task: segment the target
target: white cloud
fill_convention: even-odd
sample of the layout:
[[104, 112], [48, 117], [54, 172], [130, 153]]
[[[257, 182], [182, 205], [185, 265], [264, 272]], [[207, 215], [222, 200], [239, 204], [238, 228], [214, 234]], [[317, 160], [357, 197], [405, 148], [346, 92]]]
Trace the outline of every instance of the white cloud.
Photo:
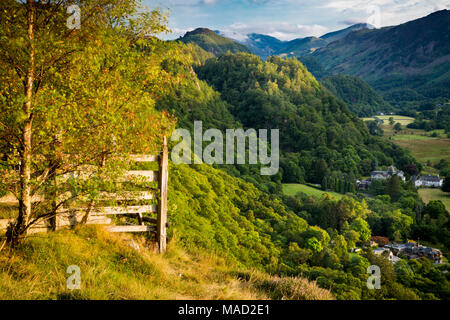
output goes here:
[[245, 40], [247, 33], [260, 33], [278, 37], [283, 40], [289, 40], [309, 36], [320, 36], [328, 32], [338, 30], [352, 23], [369, 23], [378, 27], [396, 25], [420, 18], [438, 10], [450, 9], [450, 0], [308, 0], [143, 0], [148, 4], [160, 4], [164, 8], [170, 8], [171, 14], [169, 18], [170, 25], [174, 31], [170, 38], [178, 37], [188, 31], [192, 30], [191, 26], [200, 27], [206, 27], [214, 30], [218, 29], [227, 36], [241, 41]]
[[330, 30], [326, 27], [321, 25], [310, 25], [294, 24], [286, 22], [271, 22], [267, 23], [258, 23], [254, 24], [236, 23], [220, 31], [226, 36], [241, 41], [245, 40], [250, 33], [259, 33], [268, 35], [283, 40], [291, 40], [296, 38], [300, 38], [308, 36], [321, 36]]
[[400, 24], [409, 21], [414, 20], [429, 14], [435, 11], [450, 8], [450, 2], [446, 0], [363, 0], [332, 0], [325, 1], [318, 7], [326, 10], [330, 10], [334, 11], [338, 14], [345, 15], [347, 20], [356, 20], [370, 23], [370, 19], [373, 18], [375, 7], [379, 12], [380, 26], [387, 26]]

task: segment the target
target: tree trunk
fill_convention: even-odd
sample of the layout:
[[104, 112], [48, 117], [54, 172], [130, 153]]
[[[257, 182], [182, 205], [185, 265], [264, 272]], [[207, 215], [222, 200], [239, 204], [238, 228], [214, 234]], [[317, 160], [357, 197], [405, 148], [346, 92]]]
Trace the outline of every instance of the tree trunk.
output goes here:
[[31, 186], [31, 162], [32, 140], [32, 109], [33, 89], [35, 62], [34, 31], [34, 0], [27, 0], [27, 11], [28, 39], [30, 48], [29, 55], [29, 66], [27, 72], [25, 90], [26, 99], [23, 107], [23, 111], [26, 118], [23, 127], [23, 141], [21, 153], [20, 175], [19, 210], [18, 218], [13, 226], [8, 231], [8, 239], [13, 245], [17, 244], [19, 237], [26, 234], [26, 228], [32, 215]]
[[[82, 225], [86, 225], [87, 223], [91, 212], [94, 207], [95, 203], [95, 201], [91, 200], [88, 206], [88, 208], [85, 214], [82, 219], [80, 224]], [[106, 164], [106, 151], [103, 151], [100, 166], [102, 171], [105, 168]]]

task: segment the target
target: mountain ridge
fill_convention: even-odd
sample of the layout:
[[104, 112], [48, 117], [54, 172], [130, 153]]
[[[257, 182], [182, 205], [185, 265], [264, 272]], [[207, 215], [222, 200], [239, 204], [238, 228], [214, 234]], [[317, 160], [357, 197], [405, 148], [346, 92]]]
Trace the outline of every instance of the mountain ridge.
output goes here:
[[342, 73], [360, 77], [366, 81], [378, 91], [383, 93], [384, 97], [392, 102], [398, 102], [409, 101], [407, 94], [417, 100], [431, 98], [450, 98], [450, 10], [441, 10], [422, 18], [399, 25], [373, 30], [367, 30], [352, 32], [345, 37], [328, 45], [316, 51], [311, 55], [324, 67], [326, 73], [333, 74]]

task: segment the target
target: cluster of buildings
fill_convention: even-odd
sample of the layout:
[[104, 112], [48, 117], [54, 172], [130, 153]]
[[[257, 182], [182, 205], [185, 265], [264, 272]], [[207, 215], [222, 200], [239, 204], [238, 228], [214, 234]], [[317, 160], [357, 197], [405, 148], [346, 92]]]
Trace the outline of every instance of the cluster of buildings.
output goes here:
[[[370, 243], [365, 244], [364, 248], [371, 248], [376, 247], [371, 251], [376, 255], [385, 257], [394, 264], [402, 259], [419, 259], [423, 257], [428, 259], [437, 264], [443, 264], [443, 253], [438, 249], [424, 246], [409, 240], [408, 242], [399, 244], [395, 243], [390, 243], [388, 238], [382, 237], [372, 237]], [[363, 250], [360, 248], [355, 248], [349, 251], [353, 253], [358, 253]]]
[[422, 257], [427, 258], [437, 264], [442, 263], [443, 254], [439, 249], [423, 246], [419, 244], [409, 242], [402, 244], [395, 244], [385, 245], [383, 249], [387, 249], [396, 256], [401, 255], [399, 256], [404, 256], [408, 259], [418, 259]]
[[369, 179], [359, 180], [356, 181], [357, 189], [361, 189], [368, 190], [370, 186], [372, 181], [377, 180], [386, 180], [391, 178], [396, 175], [403, 181], [406, 181], [405, 175], [403, 171], [399, 170], [397, 170], [394, 166], [390, 166], [387, 171], [374, 171], [371, 173], [371, 177]]
[[371, 180], [385, 180], [391, 178], [396, 175], [403, 181], [406, 181], [406, 179], [403, 171], [399, 170], [397, 170], [394, 166], [390, 166], [387, 171], [373, 171], [371, 174]]
[[[370, 179], [358, 180], [356, 181], [357, 189], [368, 190], [373, 180], [386, 180], [391, 178], [396, 175], [405, 183], [406, 179], [404, 172], [400, 170], [397, 170], [394, 166], [390, 166], [387, 171], [372, 171]], [[430, 175], [418, 176], [417, 175], [412, 177], [411, 181], [414, 183], [417, 188], [422, 187], [438, 188], [442, 187], [444, 180], [437, 175], [437, 176]]]
[[436, 264], [443, 263], [443, 256], [442, 252], [438, 249], [433, 248], [424, 246], [410, 242], [400, 244], [389, 244], [379, 248], [374, 249], [373, 252], [376, 255], [383, 256], [385, 257], [394, 264], [402, 259], [399, 257], [404, 257], [409, 260], [410, 259], [419, 259], [424, 257], [432, 261]]

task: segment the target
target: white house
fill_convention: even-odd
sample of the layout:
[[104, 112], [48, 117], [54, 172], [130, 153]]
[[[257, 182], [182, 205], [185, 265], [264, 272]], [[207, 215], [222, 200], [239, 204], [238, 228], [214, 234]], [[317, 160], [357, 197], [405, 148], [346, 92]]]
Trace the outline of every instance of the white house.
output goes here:
[[373, 252], [375, 255], [384, 256], [390, 261], [393, 261], [394, 257], [393, 253], [388, 249], [386, 248], [377, 248], [379, 249], [374, 249]]
[[442, 187], [443, 183], [444, 180], [439, 177], [439, 175], [435, 176], [431, 175], [423, 175], [425, 176], [415, 177], [413, 179], [414, 183], [417, 188], [420, 187], [440, 188]]
[[371, 174], [371, 179], [374, 180], [386, 180], [393, 177], [393, 176], [397, 175], [402, 181], [406, 181], [406, 179], [404, 175], [404, 172], [396, 169], [394, 166], [390, 166], [388, 170], [386, 171], [373, 171]]

